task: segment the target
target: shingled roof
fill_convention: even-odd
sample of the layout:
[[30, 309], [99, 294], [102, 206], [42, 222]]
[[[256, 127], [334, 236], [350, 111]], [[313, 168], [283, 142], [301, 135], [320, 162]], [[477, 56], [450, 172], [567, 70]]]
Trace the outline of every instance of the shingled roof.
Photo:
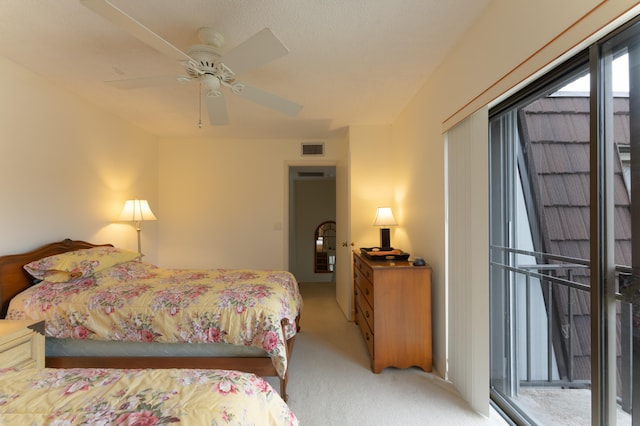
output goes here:
[[[524, 194], [530, 221], [535, 221], [540, 232], [533, 237], [535, 251], [583, 259], [590, 259], [590, 217], [589, 212], [590, 198], [589, 177], [590, 165], [589, 142], [589, 96], [550, 96], [538, 100], [519, 110], [518, 117], [523, 160], [522, 164], [528, 169], [529, 187]], [[573, 291], [573, 379], [580, 380], [590, 380], [590, 341], [589, 294], [581, 291]], [[631, 265], [631, 220], [629, 192], [623, 177], [619, 149], [614, 149], [616, 155], [614, 189], [615, 207], [616, 263], [620, 265]], [[554, 349], [561, 376], [567, 379], [568, 343], [568, 329], [567, 289], [554, 287], [552, 302], [545, 298], [547, 308], [555, 318], [560, 318], [560, 324], [556, 324], [553, 337]], [[629, 144], [629, 97], [614, 98], [614, 141], [617, 148]], [[571, 280], [589, 285], [589, 269], [573, 269]], [[567, 278], [567, 270], [558, 270], [555, 276]]]

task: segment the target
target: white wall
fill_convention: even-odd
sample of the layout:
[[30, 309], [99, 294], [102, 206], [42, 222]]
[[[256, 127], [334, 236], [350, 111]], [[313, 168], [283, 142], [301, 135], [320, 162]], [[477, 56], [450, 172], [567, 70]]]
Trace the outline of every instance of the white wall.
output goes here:
[[394, 167], [391, 153], [396, 149], [391, 138], [391, 126], [369, 126], [359, 125], [350, 127], [349, 132], [350, 166], [351, 240], [354, 244], [354, 248], [380, 246], [380, 235], [379, 228], [373, 226], [377, 207], [391, 207], [399, 226], [390, 228], [391, 242], [392, 246], [402, 249], [406, 248], [396, 239], [404, 224], [397, 215], [393, 197]]
[[[126, 199], [136, 196], [147, 198], [156, 213], [162, 213], [157, 210], [157, 151], [154, 138], [138, 129], [104, 113], [75, 96], [49, 83], [40, 77], [0, 57], [0, 126], [2, 130], [0, 164], [0, 254], [15, 253], [32, 249], [47, 243], [68, 238], [85, 240], [96, 243], [111, 243], [137, 251], [136, 232], [130, 223], [114, 223], [118, 216]], [[143, 250], [151, 262], [156, 260], [155, 238], [156, 223], [148, 222], [143, 225]]]
[[159, 195], [162, 214], [159, 240], [160, 264], [169, 267], [188, 267], [263, 268], [288, 269], [288, 208], [289, 192], [288, 167], [296, 165], [325, 165], [336, 158], [335, 140], [325, 140], [325, 156], [315, 159], [301, 158], [300, 140], [264, 140], [260, 139], [208, 140], [189, 140], [163, 139], [159, 145]]

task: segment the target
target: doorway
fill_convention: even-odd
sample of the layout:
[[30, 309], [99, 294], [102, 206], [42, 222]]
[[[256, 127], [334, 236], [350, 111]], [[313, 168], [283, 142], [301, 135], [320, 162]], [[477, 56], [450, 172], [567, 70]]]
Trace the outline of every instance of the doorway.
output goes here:
[[335, 268], [330, 273], [322, 272], [316, 272], [315, 264], [316, 240], [315, 235], [319, 225], [328, 221], [336, 222], [336, 166], [289, 166], [289, 269], [299, 282], [335, 282]]

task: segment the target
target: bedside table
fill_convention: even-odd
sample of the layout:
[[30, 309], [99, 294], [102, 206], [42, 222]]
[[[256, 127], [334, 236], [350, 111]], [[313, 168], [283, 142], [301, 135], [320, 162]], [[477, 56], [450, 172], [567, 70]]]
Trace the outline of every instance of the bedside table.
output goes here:
[[11, 368], [13, 367], [22, 369], [31, 368], [44, 368], [45, 350], [44, 321], [18, 320], [0, 320], [0, 368]]

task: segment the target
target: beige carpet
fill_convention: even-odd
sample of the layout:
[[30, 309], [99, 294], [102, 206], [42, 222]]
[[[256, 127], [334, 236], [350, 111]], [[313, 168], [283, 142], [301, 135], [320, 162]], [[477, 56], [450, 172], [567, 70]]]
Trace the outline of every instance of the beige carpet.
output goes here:
[[301, 288], [305, 305], [301, 319], [301, 331], [297, 336], [290, 366], [290, 376], [288, 388], [289, 404], [303, 426], [332, 425], [500, 425], [507, 424], [493, 411], [491, 418], [486, 418], [472, 411], [464, 400], [460, 398], [451, 385], [438, 377], [415, 368], [405, 370], [388, 368], [378, 375], [371, 372], [365, 344], [355, 323], [347, 321], [335, 301], [335, 285], [328, 283], [302, 283]]

